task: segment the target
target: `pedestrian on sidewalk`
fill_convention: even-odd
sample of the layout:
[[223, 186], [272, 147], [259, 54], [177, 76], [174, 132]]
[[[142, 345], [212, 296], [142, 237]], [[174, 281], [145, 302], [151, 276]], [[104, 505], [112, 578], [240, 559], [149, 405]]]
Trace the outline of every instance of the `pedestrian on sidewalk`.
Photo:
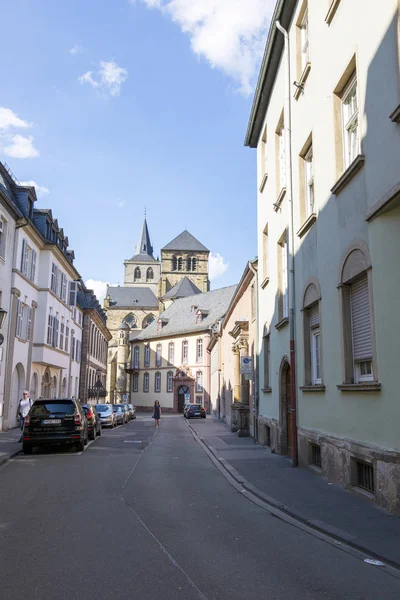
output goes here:
[[32, 405], [32, 401], [27, 390], [23, 391], [23, 397], [19, 400], [18, 413], [20, 422], [21, 436], [18, 442], [22, 442], [22, 434], [24, 426], [25, 419], [29, 412]]
[[161, 408], [160, 404], [158, 400], [156, 400], [154, 404], [153, 413], [153, 415], [152, 415], [155, 421], [155, 427], [158, 427], [161, 415]]

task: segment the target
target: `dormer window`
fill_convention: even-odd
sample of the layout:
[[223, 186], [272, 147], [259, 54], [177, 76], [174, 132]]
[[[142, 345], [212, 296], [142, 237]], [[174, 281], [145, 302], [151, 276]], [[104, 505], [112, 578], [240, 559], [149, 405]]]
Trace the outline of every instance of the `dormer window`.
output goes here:
[[199, 324], [208, 316], [209, 312], [210, 311], [206, 310], [198, 309], [196, 313], [196, 324]]
[[158, 325], [157, 330], [160, 331], [169, 321], [168, 319], [160, 318], [157, 323]]

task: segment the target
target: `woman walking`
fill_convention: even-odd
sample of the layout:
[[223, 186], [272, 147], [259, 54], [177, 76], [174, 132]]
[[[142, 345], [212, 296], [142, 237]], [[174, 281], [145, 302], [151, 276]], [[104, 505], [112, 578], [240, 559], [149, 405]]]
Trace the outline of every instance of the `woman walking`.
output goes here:
[[155, 421], [155, 427], [158, 427], [159, 425], [160, 418], [161, 414], [161, 408], [160, 404], [158, 400], [156, 400], [154, 404], [153, 415], [152, 415]]

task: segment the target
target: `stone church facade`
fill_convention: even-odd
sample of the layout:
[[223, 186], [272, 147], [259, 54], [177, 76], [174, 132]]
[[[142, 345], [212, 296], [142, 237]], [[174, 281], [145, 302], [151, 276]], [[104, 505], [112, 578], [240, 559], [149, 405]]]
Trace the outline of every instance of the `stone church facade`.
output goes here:
[[157, 319], [160, 313], [166, 309], [177, 299], [207, 292], [210, 288], [208, 272], [209, 264], [209, 250], [186, 230], [161, 249], [161, 260], [154, 258], [147, 222], [145, 217], [141, 234], [133, 257], [124, 262], [124, 286], [108, 286], [104, 307], [107, 317], [107, 326], [112, 335], [108, 348], [107, 389], [109, 402], [123, 402], [125, 397], [131, 398], [131, 376], [127, 371], [131, 362], [129, 339], [138, 335]]

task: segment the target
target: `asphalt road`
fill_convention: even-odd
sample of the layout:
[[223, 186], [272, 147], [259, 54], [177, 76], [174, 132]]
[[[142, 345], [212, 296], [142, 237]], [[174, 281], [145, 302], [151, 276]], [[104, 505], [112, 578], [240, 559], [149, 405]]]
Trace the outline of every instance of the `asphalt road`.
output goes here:
[[0, 600], [128, 599], [143, 600], [317, 600], [400, 600], [400, 580], [276, 518], [244, 497], [228, 483], [194, 439], [181, 417], [163, 417], [160, 428], [155, 431], [151, 418], [140, 418], [112, 431], [106, 431], [80, 455], [68, 450], [35, 453], [32, 457], [18, 456], [0, 469]]

